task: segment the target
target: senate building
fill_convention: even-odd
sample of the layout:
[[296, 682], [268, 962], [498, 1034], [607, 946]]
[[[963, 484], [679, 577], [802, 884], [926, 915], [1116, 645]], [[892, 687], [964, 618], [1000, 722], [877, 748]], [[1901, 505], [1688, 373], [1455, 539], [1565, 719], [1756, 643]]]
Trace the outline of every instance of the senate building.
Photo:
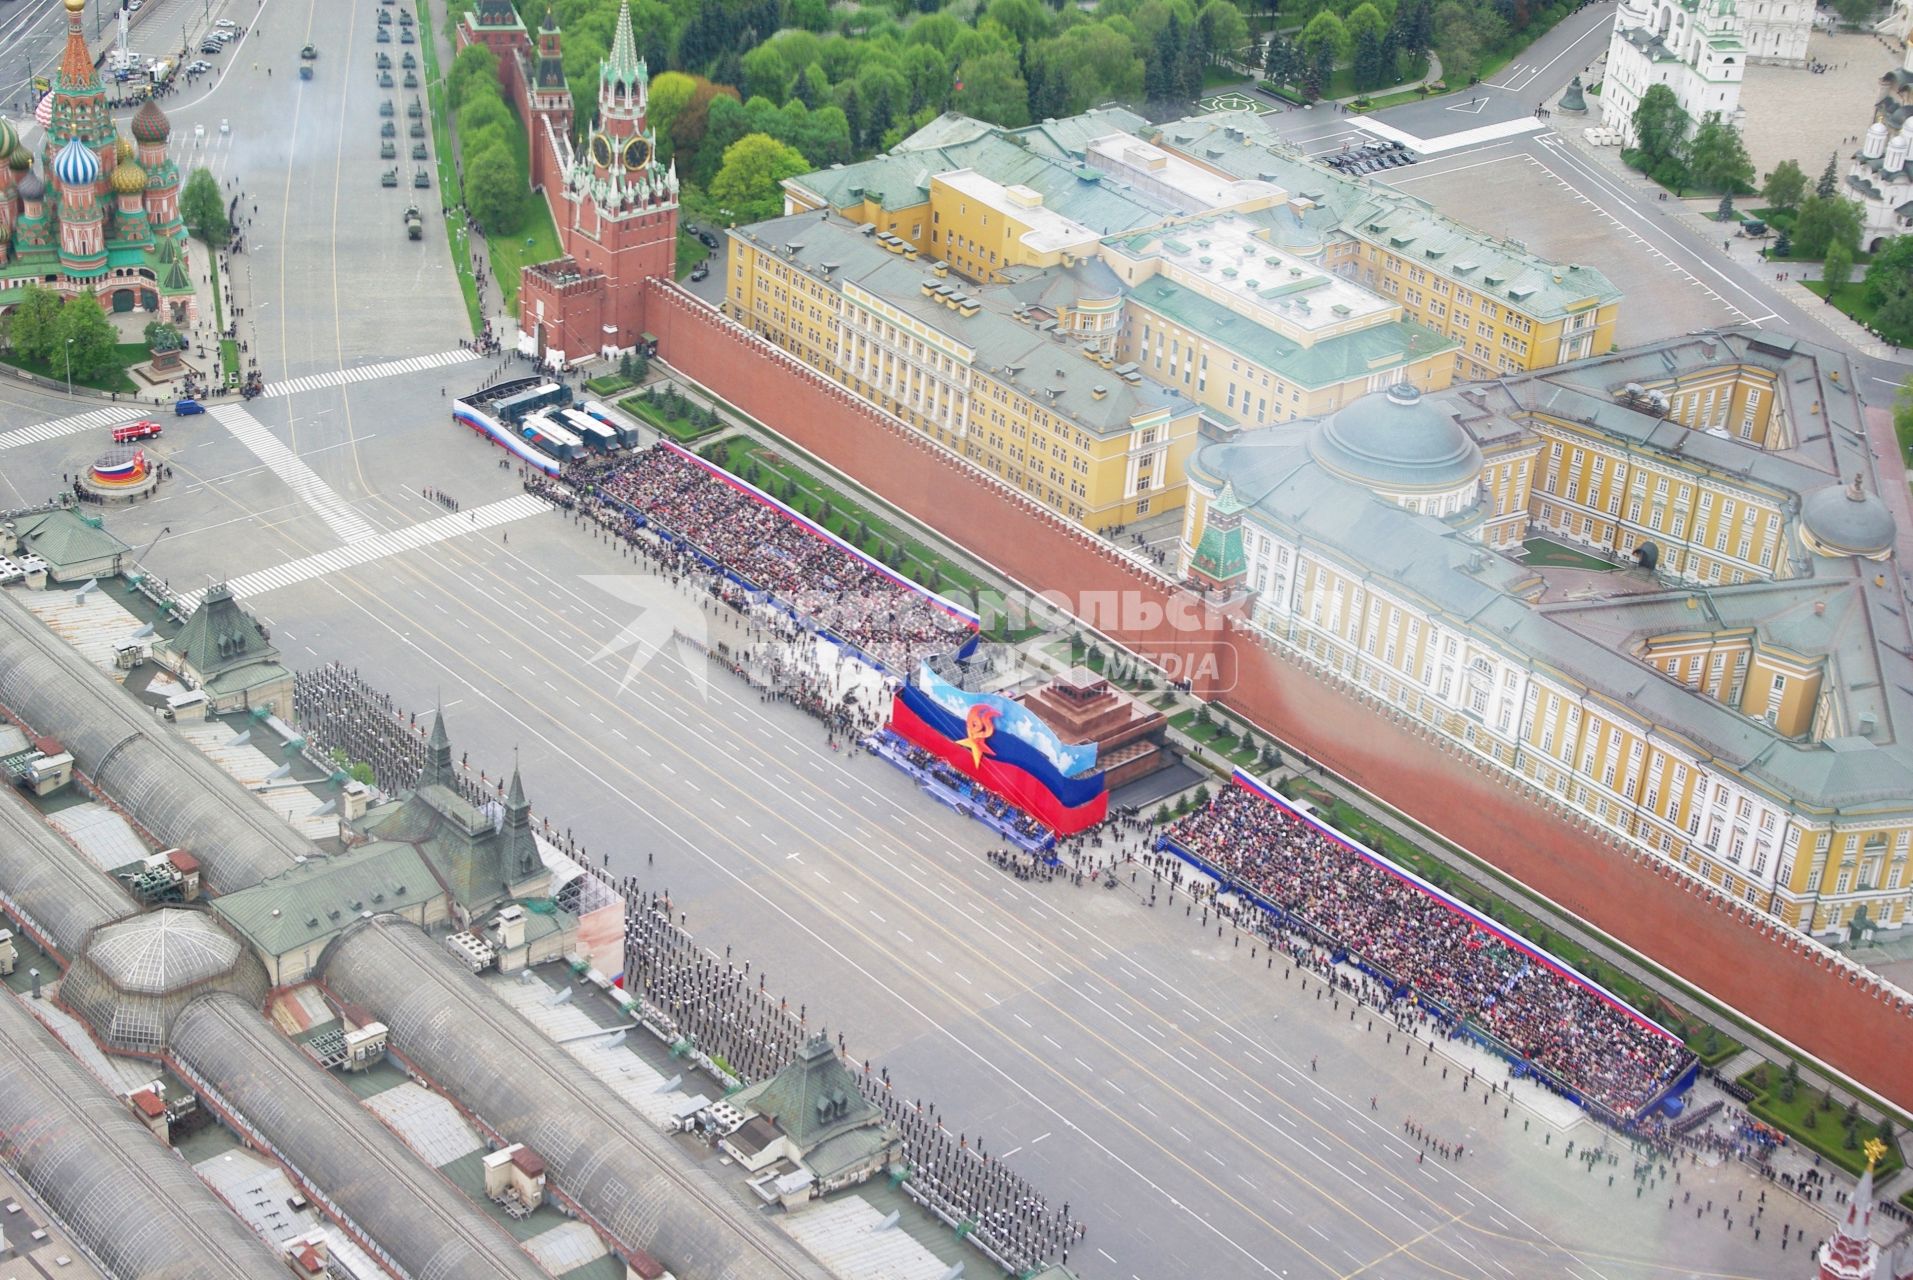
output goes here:
[[1544, 802], [1799, 930], [1823, 935], [1903, 929], [1913, 900], [1913, 630], [1900, 576], [1889, 566], [1899, 530], [1881, 497], [1851, 369], [1843, 357], [1778, 334], [1750, 329], [1700, 333], [1536, 373], [1428, 394], [1404, 383], [1315, 419], [1210, 440], [1193, 452], [1181, 559], [1187, 576], [1234, 600], [1267, 639], [1329, 681], [1359, 689]]

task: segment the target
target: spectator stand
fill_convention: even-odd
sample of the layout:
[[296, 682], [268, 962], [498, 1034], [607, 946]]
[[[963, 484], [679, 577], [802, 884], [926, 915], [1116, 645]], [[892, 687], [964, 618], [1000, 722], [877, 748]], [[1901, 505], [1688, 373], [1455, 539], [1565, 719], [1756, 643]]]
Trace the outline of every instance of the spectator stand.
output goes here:
[[[1639, 1104], [1615, 1109], [1580, 1084], [1528, 1056], [1441, 999], [1417, 988], [1413, 975], [1393, 973], [1315, 922], [1288, 909], [1172, 833], [1157, 840], [1156, 845], [1216, 881], [1219, 888], [1257, 906], [1282, 928], [1302, 934], [1329, 953], [1335, 964], [1348, 963], [1382, 984], [1398, 998], [1411, 998], [1441, 1024], [1510, 1062], [1517, 1076], [1529, 1077], [1615, 1128], [1628, 1129], [1642, 1122], [1695, 1083], [1699, 1061], [1682, 1047], [1677, 1064]], [[1593, 996], [1643, 1033], [1678, 1046], [1680, 1041], [1609, 991], [1567, 967], [1421, 877], [1342, 835], [1239, 769], [1232, 778], [1236, 786], [1327, 841], [1429, 899], [1557, 979]]]
[[981, 790], [975, 783], [886, 729], [866, 738], [863, 743], [869, 750], [915, 780], [927, 795], [962, 815], [982, 823], [1018, 849], [1055, 867], [1061, 864], [1054, 851], [1055, 836], [1028, 815]]
[[[721, 484], [768, 508], [907, 595], [918, 597], [959, 622], [966, 633], [954, 653], [959, 660], [974, 652], [980, 635], [980, 622], [976, 614], [891, 569], [775, 497], [671, 442], [661, 440], [653, 448], [666, 451]], [[600, 485], [593, 485], [595, 497], [623, 512], [636, 526], [648, 528], [664, 540], [687, 551], [704, 566], [749, 593], [754, 602], [768, 603], [871, 669], [901, 679], [906, 676], [800, 608], [736, 570], [694, 540]]]

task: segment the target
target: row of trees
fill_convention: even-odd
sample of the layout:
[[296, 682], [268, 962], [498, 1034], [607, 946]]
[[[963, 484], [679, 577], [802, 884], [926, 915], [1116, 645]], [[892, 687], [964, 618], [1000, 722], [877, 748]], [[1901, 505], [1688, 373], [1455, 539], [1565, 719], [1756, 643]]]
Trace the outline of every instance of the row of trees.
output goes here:
[[1624, 161], [1679, 194], [1693, 188], [1733, 195], [1749, 191], [1756, 172], [1737, 128], [1712, 112], [1696, 124], [1667, 85], [1652, 85], [1637, 104], [1632, 121], [1636, 138], [1635, 146], [1623, 152]]
[[462, 48], [454, 59], [447, 80], [448, 97], [456, 116], [466, 205], [487, 235], [514, 234], [524, 225], [529, 199], [528, 149], [523, 126], [504, 96], [495, 55], [481, 44]]
[[57, 377], [70, 371], [73, 378], [86, 381], [120, 367], [117, 333], [96, 298], [87, 293], [64, 301], [60, 292], [30, 283], [24, 289], [22, 299], [5, 322], [4, 342], [21, 361]]
[[1276, 84], [1294, 86], [1312, 101], [1327, 92], [1336, 65], [1349, 62], [1356, 91], [1365, 91], [1401, 83], [1429, 50], [1436, 31], [1433, 0], [1363, 0], [1344, 17], [1329, 7], [1316, 12], [1293, 40], [1282, 31], [1272, 35], [1264, 50], [1263, 74]]
[[[1794, 160], [1781, 161], [1767, 176], [1760, 191], [1777, 220], [1784, 218], [1789, 225], [1781, 228], [1776, 248], [1782, 256], [1822, 260], [1822, 278], [1831, 293], [1850, 282], [1861, 251], [1865, 214], [1860, 204], [1839, 195], [1837, 154], [1831, 156], [1810, 192], [1804, 169]], [[1863, 274], [1863, 302], [1870, 311], [1872, 328], [1882, 337], [1897, 345], [1913, 345], [1913, 236], [1892, 237], [1873, 254]]]

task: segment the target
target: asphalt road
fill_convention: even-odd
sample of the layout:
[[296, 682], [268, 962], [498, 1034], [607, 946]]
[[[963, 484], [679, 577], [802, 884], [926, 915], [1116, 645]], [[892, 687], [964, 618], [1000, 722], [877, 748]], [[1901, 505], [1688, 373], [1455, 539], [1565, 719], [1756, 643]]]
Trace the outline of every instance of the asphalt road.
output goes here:
[[[518, 751], [535, 805], [612, 865], [672, 893], [705, 944], [765, 968], [771, 985], [947, 1116], [1092, 1226], [1070, 1263], [1088, 1277], [1226, 1276], [1775, 1275], [1774, 1244], [1690, 1222], [1630, 1193], [1624, 1162], [1614, 1190], [1559, 1152], [1600, 1135], [1526, 1093], [1508, 1115], [1458, 1090], [1465, 1066], [1409, 1052], [1300, 987], [1142, 890], [1020, 884], [988, 866], [982, 829], [954, 819], [881, 763], [829, 752], [813, 724], [719, 675], [708, 684], [668, 654], [619, 690], [627, 654], [602, 652], [632, 618], [626, 559], [552, 512], [249, 598], [294, 666], [337, 657], [421, 710], [442, 699], [457, 749], [498, 770]], [[294, 490], [215, 421], [195, 418], [159, 443], [181, 477], [156, 501], [112, 514], [112, 527], [137, 546], [170, 527], [147, 562], [183, 588], [268, 567], [338, 544], [315, 489]], [[517, 492], [492, 452], [439, 417], [436, 374], [326, 391], [381, 429], [344, 444], [297, 446], [323, 484], [349, 453], [377, 483], [349, 506], [376, 531], [444, 515], [414, 490], [431, 483], [476, 512]], [[1408, 1115], [1475, 1152], [1460, 1164], [1417, 1163], [1398, 1126]], [[9, 470], [69, 468], [98, 443], [75, 436], [13, 451]], [[260, 400], [250, 409], [284, 438], [311, 408]], [[703, 625], [692, 603], [662, 588], [662, 607], [687, 631]]]

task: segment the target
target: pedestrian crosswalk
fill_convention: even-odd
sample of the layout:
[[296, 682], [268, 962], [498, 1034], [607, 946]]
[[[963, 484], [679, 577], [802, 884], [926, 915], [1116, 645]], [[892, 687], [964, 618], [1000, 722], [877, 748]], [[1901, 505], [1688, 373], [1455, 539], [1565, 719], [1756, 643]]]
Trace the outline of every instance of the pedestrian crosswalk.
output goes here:
[[139, 405], [128, 405], [100, 409], [15, 430], [0, 433], [0, 450], [36, 443], [98, 427], [103, 427], [136, 420], [143, 410]]
[[244, 408], [238, 405], [222, 405], [210, 410], [211, 416], [219, 422], [265, 466], [289, 485], [297, 496], [322, 518], [338, 537], [350, 544], [375, 536], [375, 529], [346, 504], [311, 468]]
[[[306, 376], [266, 385], [261, 397], [270, 399], [328, 387], [351, 384], [449, 366], [479, 359], [477, 352], [464, 348]], [[128, 402], [121, 404], [0, 433], [0, 450], [38, 443], [91, 429], [133, 421], [159, 407]]]
[[[476, 533], [551, 510], [550, 504], [532, 494], [523, 494], [465, 511], [444, 515], [401, 529], [374, 534], [368, 538], [235, 578], [226, 584], [236, 597], [244, 598], [309, 581], [329, 573], [356, 567], [396, 554], [441, 542], [463, 534]], [[181, 598], [188, 612], [197, 607], [202, 592], [189, 592]]]
[[308, 375], [282, 382], [267, 383], [262, 394], [264, 398], [273, 398], [451, 365], [479, 359], [478, 354], [470, 349], [461, 348], [434, 354], [384, 362], [347, 369]]

